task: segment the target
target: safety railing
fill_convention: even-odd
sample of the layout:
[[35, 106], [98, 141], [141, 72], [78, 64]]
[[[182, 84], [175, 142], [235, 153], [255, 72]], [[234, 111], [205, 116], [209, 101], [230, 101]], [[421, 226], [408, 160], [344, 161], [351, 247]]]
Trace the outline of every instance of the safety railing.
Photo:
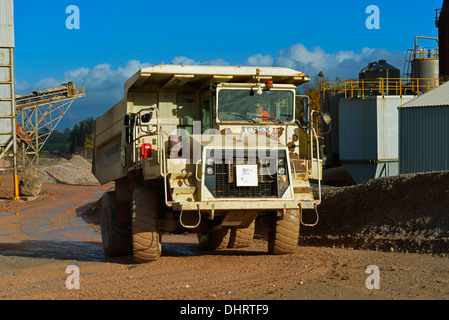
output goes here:
[[414, 57], [412, 57], [416, 60], [426, 60], [430, 59], [434, 60], [435, 59], [439, 59], [439, 52], [438, 48], [432, 47], [428, 48], [420, 47], [413, 50]]
[[321, 90], [324, 94], [327, 91], [343, 91], [345, 94], [345, 98], [362, 98], [370, 96], [376, 96], [395, 95], [399, 96], [406, 95], [420, 95], [438, 86], [444, 82], [442, 79], [434, 78], [381, 78], [373, 80], [360, 80], [352, 79], [343, 81], [339, 80], [324, 82], [321, 85]]
[[84, 96], [86, 95], [85, 86], [80, 86], [82, 87], [73, 87], [72, 90], [72, 94], [76, 96]]

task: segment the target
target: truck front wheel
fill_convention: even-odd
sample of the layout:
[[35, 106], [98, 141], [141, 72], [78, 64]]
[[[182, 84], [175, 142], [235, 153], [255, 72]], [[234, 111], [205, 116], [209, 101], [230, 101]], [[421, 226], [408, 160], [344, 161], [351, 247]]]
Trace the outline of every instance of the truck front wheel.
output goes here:
[[201, 249], [208, 250], [221, 250], [226, 249], [229, 243], [230, 235], [230, 229], [220, 229], [220, 230], [203, 233], [198, 233], [197, 235], [198, 239]]
[[231, 229], [230, 238], [228, 246], [228, 248], [245, 248], [250, 246], [253, 240], [255, 231], [255, 219], [248, 228], [236, 229]]
[[128, 223], [121, 223], [116, 220], [115, 215], [115, 201], [116, 203], [115, 191], [112, 190], [105, 193], [102, 198], [101, 207], [101, 225], [102, 243], [105, 256], [109, 257], [126, 255], [130, 254], [132, 250], [131, 239], [131, 225]]
[[155, 261], [160, 258], [162, 249], [161, 248], [160, 233], [158, 229], [159, 198], [160, 200], [158, 190], [144, 187], [136, 187], [133, 192], [132, 207], [132, 233], [133, 253], [134, 259], [136, 263], [145, 263]]
[[282, 218], [277, 218], [275, 215], [269, 227], [268, 240], [268, 250], [270, 254], [280, 255], [287, 254], [291, 254], [295, 252], [298, 242], [299, 233], [300, 225], [300, 210], [286, 210], [286, 211]]

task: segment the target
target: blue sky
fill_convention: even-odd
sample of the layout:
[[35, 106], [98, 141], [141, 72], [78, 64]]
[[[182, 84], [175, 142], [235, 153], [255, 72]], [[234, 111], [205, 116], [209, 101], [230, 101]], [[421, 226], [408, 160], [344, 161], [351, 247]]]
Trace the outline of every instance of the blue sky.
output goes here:
[[[415, 35], [435, 37], [438, 33], [434, 23], [436, 9], [442, 6], [443, 0], [413, 1], [354, 0], [346, 1], [264, 1], [231, 0], [227, 1], [177, 1], [135, 0], [131, 1], [103, 0], [43, 0], [37, 1], [15, 0], [16, 75], [17, 93], [27, 93], [37, 89], [43, 89], [72, 79], [76, 85], [85, 85], [89, 97], [75, 101], [60, 129], [71, 126], [89, 116], [98, 117], [122, 98], [124, 81], [142, 67], [164, 63], [279, 66], [291, 67], [305, 72], [312, 77], [322, 70], [329, 79], [357, 77], [360, 70], [370, 62], [384, 58], [402, 71], [406, 50], [412, 48]], [[77, 5], [80, 11], [80, 30], [70, 30], [66, 28], [66, 8], [70, 5]], [[376, 5], [380, 11], [380, 30], [367, 30], [365, 23], [370, 14], [365, 12], [368, 5]], [[422, 40], [422, 46], [435, 46], [436, 42]]]

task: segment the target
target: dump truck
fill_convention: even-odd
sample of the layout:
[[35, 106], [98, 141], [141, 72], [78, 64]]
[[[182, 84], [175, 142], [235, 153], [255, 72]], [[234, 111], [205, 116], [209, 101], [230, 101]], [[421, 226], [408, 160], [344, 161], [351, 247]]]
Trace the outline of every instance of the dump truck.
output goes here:
[[[321, 200], [321, 178], [322, 162], [319, 144], [321, 139], [316, 128], [323, 114], [309, 109], [306, 96], [298, 95], [297, 87], [311, 80], [304, 73], [287, 68], [267, 67], [167, 65], [159, 65], [141, 69], [125, 83], [124, 99], [96, 120], [93, 173], [101, 184], [113, 183], [113, 187], [102, 197], [101, 214], [102, 243], [106, 256], [132, 255], [137, 263], [151, 262], [161, 258], [163, 234], [196, 233], [200, 247], [208, 250], [247, 247], [253, 240], [256, 221], [268, 229], [268, 252], [272, 254], [292, 254], [297, 246], [300, 226], [304, 210], [316, 210]], [[302, 137], [308, 140], [307, 150], [300, 154], [299, 141]], [[311, 178], [318, 182], [319, 196], [314, 198]], [[305, 115], [296, 120], [296, 109]]]

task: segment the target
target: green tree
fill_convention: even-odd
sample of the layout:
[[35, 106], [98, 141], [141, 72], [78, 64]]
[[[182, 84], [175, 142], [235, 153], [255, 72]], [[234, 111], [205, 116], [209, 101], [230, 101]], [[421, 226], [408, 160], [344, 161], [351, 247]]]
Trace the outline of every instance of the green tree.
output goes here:
[[[321, 83], [327, 81], [322, 72], [320, 71], [311, 81], [303, 86], [304, 94], [309, 97], [309, 107], [310, 111], [314, 110], [317, 111], [321, 111]], [[299, 140], [300, 154], [308, 154], [308, 142], [307, 144], [308, 137], [304, 134], [300, 134]], [[304, 111], [300, 104], [296, 109], [296, 118], [302, 120], [304, 115]], [[316, 129], [319, 136], [321, 132], [321, 121], [315, 121], [320, 118], [315, 118], [314, 126]]]
[[89, 117], [74, 126], [71, 132], [69, 137], [70, 145], [70, 152], [72, 153], [76, 152], [77, 148], [85, 148], [85, 144], [88, 139], [94, 134], [95, 130], [95, 118]]

